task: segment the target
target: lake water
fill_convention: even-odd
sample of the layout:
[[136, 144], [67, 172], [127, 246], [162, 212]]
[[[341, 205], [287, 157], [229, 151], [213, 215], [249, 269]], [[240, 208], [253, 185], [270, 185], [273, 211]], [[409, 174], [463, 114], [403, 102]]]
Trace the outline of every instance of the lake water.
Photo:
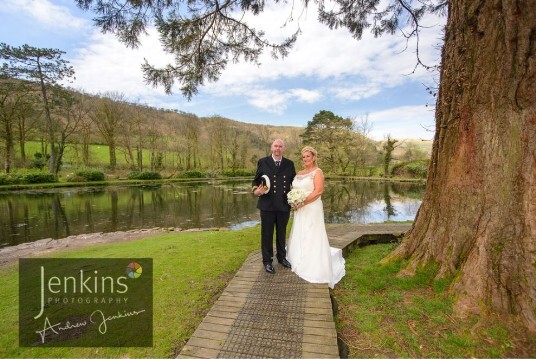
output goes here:
[[[45, 238], [60, 238], [85, 233], [123, 231], [134, 229], [161, 227], [199, 228], [226, 227], [237, 229], [260, 223], [255, 197], [250, 193], [250, 181], [213, 181], [144, 186], [112, 186], [0, 192], [0, 246], [9, 246]], [[420, 205], [424, 192], [424, 184], [387, 183], [345, 180], [328, 180], [323, 198], [326, 223], [371, 223], [413, 220]]]

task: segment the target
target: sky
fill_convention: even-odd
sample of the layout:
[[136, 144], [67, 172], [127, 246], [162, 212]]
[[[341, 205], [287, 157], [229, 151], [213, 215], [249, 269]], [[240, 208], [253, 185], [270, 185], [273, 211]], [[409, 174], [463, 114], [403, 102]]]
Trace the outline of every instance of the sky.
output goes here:
[[[113, 34], [103, 34], [92, 22], [93, 14], [77, 9], [74, 0], [3, 0], [0, 9], [0, 41], [13, 46], [29, 45], [41, 48], [54, 48], [67, 52], [62, 56], [74, 67], [76, 79], [68, 86], [94, 94], [112, 91], [122, 93], [130, 100], [158, 108], [174, 109], [204, 117], [216, 115], [247, 123], [305, 127], [315, 114], [322, 110], [332, 111], [336, 115], [358, 120], [367, 118], [371, 126], [370, 136], [378, 141], [389, 135], [395, 138], [414, 138], [429, 140], [433, 139], [435, 99], [427, 92], [427, 87], [437, 87], [438, 74], [419, 67], [415, 70], [416, 59], [414, 42], [407, 43], [401, 32], [376, 38], [366, 31], [361, 40], [355, 40], [346, 29], [331, 30], [317, 21], [317, 13], [312, 1], [307, 9], [301, 9], [295, 4], [267, 4], [266, 9], [260, 16], [245, 18], [249, 25], [265, 30], [268, 40], [277, 41], [289, 36], [299, 27], [302, 32], [290, 54], [285, 59], [273, 60], [267, 52], [260, 57], [261, 66], [242, 62], [228, 65], [217, 82], [206, 83], [190, 101], [183, 97], [178, 89], [171, 95], [165, 95], [163, 88], [154, 88], [144, 83], [141, 65], [146, 58], [152, 65], [163, 66], [173, 59], [161, 49], [156, 30], [150, 27], [139, 48], [131, 50], [118, 41]], [[437, 65], [439, 61], [443, 27], [447, 19], [428, 14], [420, 23], [425, 26], [420, 36], [419, 53], [421, 60], [428, 65]], [[287, 21], [292, 14], [292, 22]]]

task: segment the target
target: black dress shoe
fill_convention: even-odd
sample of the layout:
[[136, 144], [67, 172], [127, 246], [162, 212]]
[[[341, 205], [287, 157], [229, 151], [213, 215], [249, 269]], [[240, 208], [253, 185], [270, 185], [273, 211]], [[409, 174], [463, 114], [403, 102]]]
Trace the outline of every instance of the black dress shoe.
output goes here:
[[275, 270], [273, 266], [271, 265], [273, 264], [268, 263], [266, 265], [265, 263], [265, 268], [266, 272], [273, 274], [275, 273]]
[[278, 260], [279, 263], [283, 266], [287, 268], [291, 268], [291, 263], [289, 263], [287, 259], [281, 259], [283, 260]]

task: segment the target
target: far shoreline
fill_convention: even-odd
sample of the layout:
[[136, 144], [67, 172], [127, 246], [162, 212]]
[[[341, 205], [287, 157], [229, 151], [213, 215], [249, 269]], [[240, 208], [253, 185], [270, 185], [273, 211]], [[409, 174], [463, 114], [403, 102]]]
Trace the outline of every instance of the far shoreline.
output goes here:
[[[112, 186], [116, 185], [125, 186], [154, 185], [158, 185], [174, 183], [189, 183], [210, 182], [233, 181], [250, 181], [253, 177], [208, 177], [204, 178], [173, 178], [154, 180], [134, 180], [122, 179], [102, 181], [82, 182], [58, 182], [30, 184], [4, 185], [0, 186], [0, 193], [12, 192], [28, 190], [38, 190], [62, 188], [103, 187]], [[353, 176], [325, 175], [326, 180], [344, 180], [382, 182], [391, 182], [410, 183], [425, 184], [427, 179], [421, 178], [385, 177], [369, 177]]]

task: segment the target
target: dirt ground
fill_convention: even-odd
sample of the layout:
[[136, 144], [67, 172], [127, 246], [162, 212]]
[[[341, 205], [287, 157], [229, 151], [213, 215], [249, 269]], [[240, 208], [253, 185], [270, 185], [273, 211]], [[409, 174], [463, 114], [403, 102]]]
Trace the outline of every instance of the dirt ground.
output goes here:
[[[14, 246], [6, 247], [0, 249], [0, 267], [8, 265], [15, 262], [20, 258], [33, 257], [48, 254], [53, 252], [83, 248], [89, 245], [108, 243], [114, 243], [134, 240], [165, 233], [169, 233], [170, 229], [153, 228], [155, 229], [148, 229], [124, 231], [105, 233], [95, 233], [75, 235], [60, 239], [55, 239], [49, 238]], [[181, 231], [178, 227], [176, 231]]]

